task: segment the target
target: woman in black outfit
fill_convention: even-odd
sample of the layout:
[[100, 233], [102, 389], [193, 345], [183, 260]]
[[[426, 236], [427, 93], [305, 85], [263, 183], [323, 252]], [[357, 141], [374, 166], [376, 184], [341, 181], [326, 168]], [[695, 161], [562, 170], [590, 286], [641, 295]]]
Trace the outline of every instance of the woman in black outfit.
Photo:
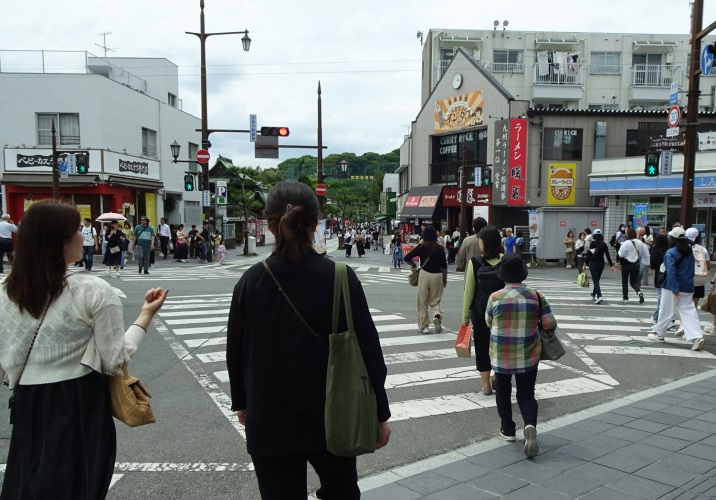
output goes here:
[[658, 322], [659, 314], [659, 310], [661, 299], [661, 287], [658, 285], [661, 278], [661, 266], [664, 261], [664, 256], [669, 248], [669, 241], [667, 236], [662, 234], [655, 234], [653, 238], [653, 244], [650, 256], [650, 268], [654, 270], [654, 285], [657, 291], [657, 302], [656, 309], [652, 316], [655, 323]]
[[[262, 499], [305, 499], [307, 494], [307, 461], [315, 469], [322, 484], [316, 495], [323, 499], [360, 499], [360, 491], [357, 484], [356, 457], [337, 457], [327, 451], [324, 417], [328, 355], [328, 337], [332, 329], [333, 287], [336, 262], [314, 252], [312, 243], [319, 216], [317, 199], [309, 187], [299, 182], [283, 182], [270, 189], [265, 210], [269, 229], [276, 238], [274, 252], [265, 261], [274, 276], [297, 310], [291, 307], [262, 263], [258, 263], [245, 272], [235, 288], [227, 326], [227, 361], [233, 410], [246, 430], [247, 449], [252, 458]], [[388, 422], [390, 412], [384, 385], [387, 371], [378, 336], [362, 287], [354, 271], [347, 267], [351, 309], [355, 331], [369, 376], [371, 387], [376, 396], [379, 427], [378, 449], [387, 444], [390, 434]], [[345, 311], [340, 311], [339, 332], [348, 328]], [[313, 335], [299, 318], [299, 313], [317, 334]]]
[[[120, 229], [118, 221], [112, 221], [110, 228], [105, 233], [104, 238], [107, 243], [105, 253], [103, 260], [103, 264], [107, 266], [107, 274], [111, 275], [111, 268], [114, 267], [116, 277], [120, 277], [119, 268], [121, 264], [122, 254], [121, 249], [125, 236], [122, 230]], [[116, 251], [112, 253], [112, 249], [116, 249]]]
[[594, 288], [590, 295], [598, 305], [602, 302], [602, 297], [600, 285], [600, 281], [605, 265], [604, 259], [606, 258], [610, 266], [611, 273], [616, 271], [610, 256], [608, 246], [604, 241], [601, 229], [595, 229], [593, 233], [593, 240], [588, 251], [585, 256], [584, 270], [590, 269]]
[[447, 262], [443, 247], [439, 245], [437, 231], [430, 225], [425, 228], [422, 238], [423, 242], [417, 246], [404, 257], [404, 261], [411, 265], [413, 273], [417, 271], [417, 265], [412, 261], [416, 257], [420, 259], [421, 269], [418, 282], [417, 305], [418, 329], [425, 334], [429, 333], [430, 315], [430, 309], [433, 313], [432, 320], [435, 327], [435, 333], [442, 333], [441, 323], [443, 315], [440, 304], [443, 295], [443, 291], [447, 284]]

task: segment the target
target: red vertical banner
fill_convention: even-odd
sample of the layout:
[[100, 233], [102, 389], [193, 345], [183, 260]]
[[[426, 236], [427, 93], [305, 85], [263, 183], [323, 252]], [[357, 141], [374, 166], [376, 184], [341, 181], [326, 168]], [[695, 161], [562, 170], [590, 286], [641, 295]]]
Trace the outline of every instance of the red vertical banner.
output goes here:
[[510, 119], [509, 165], [507, 179], [507, 202], [508, 206], [524, 206], [526, 201], [526, 176], [527, 154], [527, 118]]

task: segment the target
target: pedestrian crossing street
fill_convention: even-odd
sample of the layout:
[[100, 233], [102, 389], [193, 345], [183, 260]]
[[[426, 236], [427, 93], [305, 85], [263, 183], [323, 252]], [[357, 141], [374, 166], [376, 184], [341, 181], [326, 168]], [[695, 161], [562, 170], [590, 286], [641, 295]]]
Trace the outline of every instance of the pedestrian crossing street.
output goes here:
[[[607, 284], [603, 288], [606, 299], [603, 305], [593, 304], [587, 290], [563, 281], [530, 279], [528, 285], [541, 291], [546, 295], [558, 320], [560, 337], [567, 347], [568, 353], [562, 360], [540, 362], [536, 398], [543, 400], [611, 390], [621, 384], [598, 364], [603, 356], [658, 356], [691, 358], [713, 361], [716, 357], [707, 351], [693, 352], [686, 342], [670, 337], [665, 344], [654, 344], [646, 339], [644, 330], [651, 326], [650, 314], [655, 306], [655, 294], [647, 291], [645, 304], [641, 305], [637, 301], [624, 305], [616, 303], [620, 296], [620, 286]], [[484, 396], [479, 391], [480, 384], [473, 358], [457, 358], [454, 347], [458, 325], [444, 325], [443, 334], [420, 334], [414, 316], [371, 308], [371, 314], [378, 330], [389, 374], [386, 383], [394, 421], [413, 419], [478, 410], [495, 406], [494, 396]], [[230, 410], [228, 375], [225, 362], [226, 326], [232, 294], [221, 294], [176, 296], [167, 300], [154, 323], [187, 367], [242, 436], [243, 430]]]

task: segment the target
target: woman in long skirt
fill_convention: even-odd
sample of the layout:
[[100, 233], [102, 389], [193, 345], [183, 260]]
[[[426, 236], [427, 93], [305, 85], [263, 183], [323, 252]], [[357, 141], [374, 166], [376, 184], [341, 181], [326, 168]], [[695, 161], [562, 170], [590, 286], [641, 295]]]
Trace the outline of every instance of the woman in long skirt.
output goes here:
[[111, 223], [111, 228], [105, 234], [105, 240], [107, 243], [103, 260], [103, 264], [107, 266], [107, 274], [111, 276], [112, 267], [114, 267], [116, 277], [120, 277], [119, 269], [121, 264], [122, 256], [122, 247], [125, 236], [122, 230], [120, 229], [118, 220]]
[[111, 375], [122, 371], [122, 366], [136, 350], [152, 319], [167, 297], [160, 288], [147, 291], [140, 315], [125, 333], [121, 302], [108, 282], [88, 273], [67, 273], [67, 265], [77, 261], [82, 257], [83, 237], [79, 231], [80, 215], [75, 206], [56, 200], [43, 200], [32, 205], [24, 214], [17, 238], [17, 256], [10, 275], [0, 283], [0, 309], [4, 313], [0, 325], [0, 379], [7, 378], [14, 395], [10, 416], [13, 424], [0, 500], [44, 499], [75, 500], [95, 500], [105, 498], [112, 478], [116, 452], [116, 434], [108, 402], [104, 373]]

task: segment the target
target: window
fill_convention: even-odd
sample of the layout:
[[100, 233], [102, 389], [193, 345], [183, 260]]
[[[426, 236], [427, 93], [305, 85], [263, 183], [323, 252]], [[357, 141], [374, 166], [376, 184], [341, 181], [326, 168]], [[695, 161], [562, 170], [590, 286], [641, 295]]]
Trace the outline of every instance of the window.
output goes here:
[[544, 137], [543, 152], [545, 160], [560, 161], [573, 160], [582, 161], [582, 129], [569, 129], [545, 128], [544, 133]]
[[495, 72], [524, 73], [523, 54], [523, 50], [493, 50], [493, 58], [492, 71]]
[[151, 130], [146, 128], [142, 128], [142, 155], [147, 156], [157, 156], [156, 137], [156, 131]]
[[168, 105], [176, 108], [177, 104], [177, 99], [176, 95], [172, 94], [173, 93], [168, 93]]
[[80, 145], [79, 114], [61, 113], [37, 113], [37, 139], [38, 145], [47, 146], [52, 145], [52, 134], [51, 132], [53, 119], [55, 123], [56, 135], [58, 146]]
[[587, 109], [594, 110], [618, 110], [619, 106], [616, 104], [589, 104]]
[[[188, 149], [188, 159], [195, 159], [199, 148], [198, 144], [190, 143], [189, 141], [187, 151]], [[198, 163], [188, 163], [189, 171], [195, 173], [198, 171]]]
[[618, 52], [591, 52], [591, 58], [590, 75], [617, 75], [621, 74], [620, 53]]

